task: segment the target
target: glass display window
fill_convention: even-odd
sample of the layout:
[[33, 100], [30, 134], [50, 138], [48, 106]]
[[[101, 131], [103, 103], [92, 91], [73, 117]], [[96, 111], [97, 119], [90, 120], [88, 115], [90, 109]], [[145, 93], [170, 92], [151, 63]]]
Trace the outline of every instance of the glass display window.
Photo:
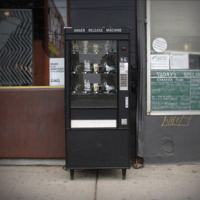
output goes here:
[[116, 46], [118, 41], [112, 40], [88, 40], [90, 41], [82, 40], [78, 40], [76, 41], [71, 41], [70, 62], [70, 70], [71, 76], [70, 80], [71, 86], [71, 108], [86, 107], [117, 107], [117, 50]]

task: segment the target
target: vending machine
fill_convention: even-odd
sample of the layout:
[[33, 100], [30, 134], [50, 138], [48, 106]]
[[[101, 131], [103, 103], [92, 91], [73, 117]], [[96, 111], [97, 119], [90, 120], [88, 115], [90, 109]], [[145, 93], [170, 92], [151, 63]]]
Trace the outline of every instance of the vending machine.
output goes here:
[[81, 169], [122, 169], [122, 178], [126, 179], [126, 171], [130, 166], [130, 112], [129, 108], [130, 86], [130, 79], [129, 75], [130, 69], [129, 61], [130, 57], [130, 30], [126, 27], [119, 28], [109, 27], [65, 27], [65, 103], [66, 107], [65, 111], [66, 143], [66, 169], [70, 169], [70, 177], [74, 180], [74, 170]]

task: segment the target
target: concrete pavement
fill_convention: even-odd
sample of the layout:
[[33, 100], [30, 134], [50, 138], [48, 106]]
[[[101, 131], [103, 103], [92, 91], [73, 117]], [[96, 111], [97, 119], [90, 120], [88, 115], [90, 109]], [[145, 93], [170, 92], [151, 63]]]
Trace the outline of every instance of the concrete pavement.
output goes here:
[[122, 174], [121, 169], [84, 171], [75, 171], [74, 180], [70, 180], [70, 172], [62, 170], [62, 166], [0, 166], [0, 200], [49, 200], [53, 199], [58, 200], [134, 200], [187, 200], [191, 199], [196, 200], [200, 200], [200, 164], [195, 164], [191, 165], [169, 165], [149, 166], [139, 169], [132, 168], [127, 171], [126, 180], [122, 180]]

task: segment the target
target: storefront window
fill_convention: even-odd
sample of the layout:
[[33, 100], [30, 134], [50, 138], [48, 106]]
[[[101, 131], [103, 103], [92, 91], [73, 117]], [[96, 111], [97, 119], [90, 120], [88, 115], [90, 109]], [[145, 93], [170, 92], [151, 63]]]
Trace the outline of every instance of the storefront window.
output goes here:
[[33, 39], [32, 28], [32, 10], [13, 9], [11, 10], [0, 10], [0, 15], [1, 19], [0, 26], [0, 86], [26, 86], [33, 85], [33, 52], [32, 43]]
[[149, 114], [195, 114], [200, 113], [200, 36], [200, 15], [199, 11], [200, 5], [200, 1], [148, 1], [147, 13], [149, 22], [148, 27], [148, 103], [147, 108]]
[[67, 17], [67, 0], [47, 0], [43, 1], [35, 0], [22, 1], [18, 0], [16, 1], [8, 0], [1, 3], [0, 10], [0, 87], [11, 86], [64, 86], [64, 26], [66, 25]]

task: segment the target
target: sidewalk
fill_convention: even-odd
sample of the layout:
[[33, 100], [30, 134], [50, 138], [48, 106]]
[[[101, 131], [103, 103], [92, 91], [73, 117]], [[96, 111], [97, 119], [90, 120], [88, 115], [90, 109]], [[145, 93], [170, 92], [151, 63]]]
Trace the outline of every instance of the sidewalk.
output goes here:
[[127, 170], [126, 180], [122, 180], [122, 174], [121, 170], [105, 170], [83, 171], [81, 172], [75, 171], [74, 180], [70, 180], [70, 174], [68, 171], [64, 171], [61, 166], [0, 166], [0, 200], [62, 200], [141, 200], [200, 200], [200, 164], [195, 164], [193, 165], [171, 165], [149, 166], [139, 169], [133, 169]]

